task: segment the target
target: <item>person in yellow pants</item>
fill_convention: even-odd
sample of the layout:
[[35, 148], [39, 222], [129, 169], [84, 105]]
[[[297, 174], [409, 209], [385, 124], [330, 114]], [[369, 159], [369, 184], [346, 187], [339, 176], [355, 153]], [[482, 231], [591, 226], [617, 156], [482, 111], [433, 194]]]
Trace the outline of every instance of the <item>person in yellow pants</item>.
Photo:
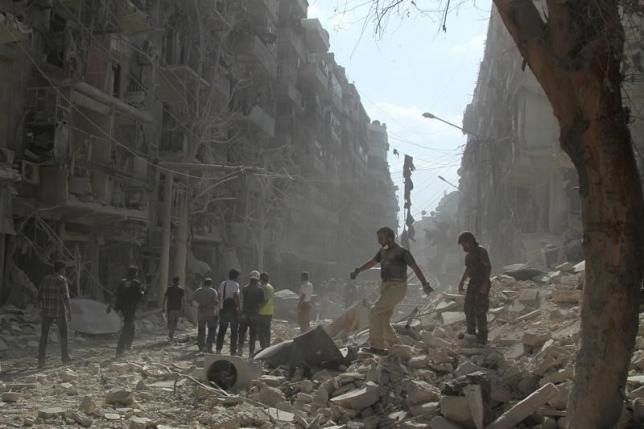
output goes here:
[[396, 306], [404, 299], [407, 289], [407, 267], [411, 268], [421, 283], [425, 294], [430, 294], [433, 290], [415, 261], [410, 251], [397, 244], [395, 240], [395, 232], [390, 228], [384, 227], [377, 230], [377, 239], [381, 248], [373, 258], [360, 267], [355, 269], [350, 275], [351, 279], [355, 279], [359, 273], [380, 264], [382, 285], [380, 297], [370, 311], [370, 346], [369, 351], [375, 354], [383, 355], [387, 353], [385, 346], [400, 343], [398, 338], [390, 323], [391, 317]]

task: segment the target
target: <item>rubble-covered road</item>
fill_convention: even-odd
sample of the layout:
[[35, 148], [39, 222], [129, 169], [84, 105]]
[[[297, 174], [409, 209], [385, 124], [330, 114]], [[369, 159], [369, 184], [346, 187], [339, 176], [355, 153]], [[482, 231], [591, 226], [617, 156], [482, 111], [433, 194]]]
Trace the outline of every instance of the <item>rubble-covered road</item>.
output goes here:
[[[36, 319], [13, 312], [1, 312], [0, 334], [2, 351], [0, 427], [186, 428], [237, 428], [242, 427], [279, 428], [420, 428], [443, 429], [474, 428], [563, 428], [566, 424], [566, 401], [571, 388], [579, 324], [579, 276], [569, 266], [562, 271], [547, 275], [545, 283], [515, 280], [504, 275], [493, 280], [490, 314], [490, 345], [478, 348], [458, 336], [464, 331], [463, 296], [442, 294], [419, 310], [419, 317], [406, 329], [404, 321], [397, 326], [403, 343], [392, 347], [388, 356], [379, 357], [361, 351], [351, 363], [336, 370], [311, 368], [310, 377], [300, 369], [291, 374], [287, 367], [269, 368], [238, 392], [225, 392], [205, 380], [203, 366], [209, 356], [195, 352], [193, 331], [187, 329], [175, 343], [166, 342], [159, 318], [150, 317], [141, 324], [135, 348], [125, 359], [115, 360], [113, 339], [73, 337], [74, 364], [61, 367], [55, 343], [49, 351], [49, 365], [43, 370], [35, 370]], [[620, 428], [639, 428], [644, 420], [644, 329], [640, 332], [627, 389], [627, 399]], [[274, 325], [274, 343], [295, 335], [291, 324], [277, 320]], [[364, 332], [339, 343], [359, 345], [365, 337]]]

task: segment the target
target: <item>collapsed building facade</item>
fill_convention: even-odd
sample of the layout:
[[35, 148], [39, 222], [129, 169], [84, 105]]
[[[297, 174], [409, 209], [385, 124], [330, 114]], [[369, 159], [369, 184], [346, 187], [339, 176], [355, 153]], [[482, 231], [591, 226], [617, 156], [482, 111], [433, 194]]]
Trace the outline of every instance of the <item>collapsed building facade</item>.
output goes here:
[[320, 278], [346, 272], [353, 260], [364, 258], [360, 245], [371, 244], [376, 226], [397, 224], [397, 203], [388, 168], [386, 126], [368, 118], [358, 92], [329, 51], [329, 36], [316, 19], [307, 19], [307, 0], [248, 0], [231, 2], [41, 0], [34, 2], [0, 1], [0, 257], [1, 301], [21, 302], [27, 284], [37, 283], [57, 257], [67, 260], [72, 294], [107, 299], [128, 265], [140, 266], [152, 299], [158, 301], [170, 277], [177, 275], [191, 285], [208, 275], [219, 279], [230, 269], [266, 269], [281, 287], [294, 286], [299, 271], [308, 270]]
[[[491, 257], [496, 266], [526, 262], [538, 267], [553, 267], [559, 262], [567, 260], [576, 261], [583, 259], [581, 244], [581, 210], [576, 172], [572, 163], [559, 145], [559, 127], [546, 96], [530, 70], [523, 65], [523, 59], [497, 13], [493, 8], [488, 30], [486, 46], [472, 103], [466, 109], [463, 122], [468, 138], [460, 171], [460, 197], [457, 222], [460, 229], [472, 230], [489, 249]], [[626, 37], [624, 68], [625, 81], [623, 89], [631, 114], [631, 128], [637, 160], [642, 167], [644, 148], [644, 75], [642, 27], [642, 16], [632, 15], [624, 18]]]

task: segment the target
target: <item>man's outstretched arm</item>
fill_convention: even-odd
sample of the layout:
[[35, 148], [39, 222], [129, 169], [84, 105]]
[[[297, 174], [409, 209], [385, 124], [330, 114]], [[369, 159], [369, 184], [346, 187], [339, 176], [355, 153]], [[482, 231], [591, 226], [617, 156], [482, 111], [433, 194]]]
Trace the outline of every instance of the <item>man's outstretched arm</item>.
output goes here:
[[424, 274], [418, 265], [414, 263], [414, 264], [410, 265], [410, 267], [413, 271], [418, 279], [420, 281], [424, 291], [427, 294], [431, 293], [433, 290], [428, 282], [425, 277]]
[[377, 265], [379, 263], [374, 259], [372, 259], [364, 264], [360, 267], [355, 269], [351, 274], [351, 279], [355, 279], [360, 272], [365, 271]]

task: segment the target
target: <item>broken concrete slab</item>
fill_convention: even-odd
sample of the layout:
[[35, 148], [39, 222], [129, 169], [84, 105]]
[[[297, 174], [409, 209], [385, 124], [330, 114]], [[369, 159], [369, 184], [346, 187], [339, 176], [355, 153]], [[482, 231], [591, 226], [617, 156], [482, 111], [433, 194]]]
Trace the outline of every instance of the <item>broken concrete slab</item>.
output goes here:
[[559, 304], [563, 304], [578, 305], [581, 300], [581, 291], [577, 290], [558, 289], [553, 291], [550, 298], [553, 303]]
[[458, 323], [461, 323], [465, 321], [465, 314], [462, 312], [445, 312], [441, 314], [441, 317], [443, 325], [447, 326]]
[[282, 391], [276, 388], [268, 386], [264, 386], [257, 395], [257, 399], [261, 402], [271, 407], [275, 407], [279, 403], [286, 400], [286, 397]]
[[65, 409], [64, 409], [60, 407], [50, 407], [48, 408], [39, 409], [38, 412], [38, 417], [42, 418], [43, 419], [49, 419], [65, 415]]
[[486, 417], [486, 408], [483, 402], [483, 397], [481, 387], [478, 385], [469, 385], [464, 388], [464, 393], [467, 400], [474, 425], [478, 429], [484, 429]]
[[467, 398], [460, 396], [442, 396], [439, 401], [441, 414], [449, 420], [466, 427], [473, 427], [474, 423], [473, 419]]
[[511, 429], [532, 414], [554, 396], [558, 393], [557, 387], [553, 383], [548, 383], [515, 405], [491, 423], [486, 429]]
[[331, 399], [331, 402], [344, 408], [347, 408], [359, 411], [376, 403], [380, 398], [380, 391], [377, 385], [372, 382], [366, 382], [363, 388], [356, 389], [335, 397]]
[[406, 401], [409, 406], [411, 406], [429, 402], [437, 402], [440, 397], [440, 390], [436, 387], [424, 381], [418, 380], [410, 380], [402, 385], [403, 390], [406, 394]]
[[109, 390], [105, 398], [105, 402], [111, 405], [128, 407], [134, 404], [134, 393], [131, 391], [123, 389], [119, 390]]

